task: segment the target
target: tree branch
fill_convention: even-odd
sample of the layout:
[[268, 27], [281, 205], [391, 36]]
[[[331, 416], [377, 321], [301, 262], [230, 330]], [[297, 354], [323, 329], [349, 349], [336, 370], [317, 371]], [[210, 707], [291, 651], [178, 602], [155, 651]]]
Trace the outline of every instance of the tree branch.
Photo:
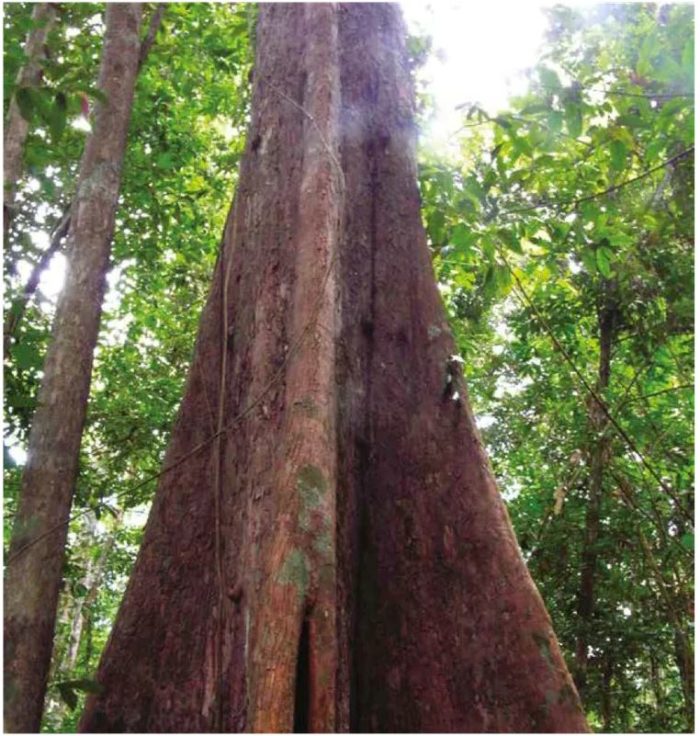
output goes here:
[[534, 204], [525, 207], [497, 212], [495, 216], [502, 215], [516, 214], [547, 207], [554, 208], [559, 208], [570, 207], [574, 209], [580, 204], [613, 193], [639, 181], [664, 168], [694, 153], [694, 146], [691, 146], [674, 156], [630, 179], [602, 190], [586, 196], [561, 201], [541, 200]]
[[[496, 250], [511, 274], [516, 286], [516, 292], [525, 306], [529, 308], [537, 320], [551, 339], [556, 349], [570, 366], [580, 383], [590, 396], [598, 405], [608, 421], [630, 450], [639, 460], [643, 466], [659, 485], [662, 490], [675, 502], [679, 512], [686, 516], [682, 502], [676, 493], [661, 477], [638, 448], [636, 444], [612, 414], [606, 403], [592, 387], [553, 331], [523, 287], [522, 283], [499, 246], [496, 244]], [[693, 517], [689, 519], [693, 523]]]
[[686, 383], [671, 387], [646, 394], [641, 394], [635, 397], [627, 399], [624, 403], [631, 403], [643, 400], [664, 394], [681, 390], [692, 389], [694, 388], [694, 384], [690, 383]]
[[139, 55], [138, 69], [140, 70], [145, 62], [148, 55], [153, 44], [163, 16], [166, 9], [166, 3], [159, 3], [152, 14], [149, 24], [148, 30], [141, 44]]
[[49, 246], [42, 254], [32, 270], [20, 297], [14, 302], [7, 316], [4, 327], [4, 345], [5, 355], [8, 354], [11, 341], [23, 316], [29, 301], [37, 289], [41, 276], [47, 267], [53, 256], [58, 252], [69, 229], [71, 217], [69, 207], [54, 230]]

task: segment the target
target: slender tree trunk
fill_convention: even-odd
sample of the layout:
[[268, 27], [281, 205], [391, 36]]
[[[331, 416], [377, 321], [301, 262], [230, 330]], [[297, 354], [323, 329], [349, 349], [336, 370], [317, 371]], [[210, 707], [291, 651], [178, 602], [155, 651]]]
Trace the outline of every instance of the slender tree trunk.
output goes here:
[[[10, 103], [4, 130], [4, 149], [3, 154], [4, 176], [4, 194], [3, 198], [4, 220], [4, 232], [7, 233], [12, 218], [17, 187], [22, 174], [22, 162], [24, 145], [30, 125], [22, 116], [14, 95]], [[56, 17], [56, 3], [36, 3], [32, 15], [33, 27], [28, 33], [25, 45], [26, 64], [20, 69], [16, 82], [18, 87], [29, 87], [39, 85], [42, 76], [41, 62], [45, 57], [45, 46], [47, 38]]]
[[679, 671], [684, 700], [684, 709], [688, 733], [694, 733], [694, 654], [692, 645], [686, 628], [679, 623], [676, 627], [674, 637], [676, 663]]
[[612, 728], [613, 707], [612, 702], [612, 683], [614, 672], [614, 661], [610, 655], [606, 653], [604, 663], [602, 690], [602, 708], [601, 708], [603, 723], [603, 731], [607, 733], [611, 732]]
[[41, 278], [53, 257], [59, 250], [64, 239], [67, 235], [70, 223], [70, 216], [68, 211], [61, 219], [54, 231], [49, 246], [41, 255], [31, 272], [20, 297], [14, 301], [6, 316], [3, 335], [5, 356], [9, 356], [12, 340], [26, 310], [29, 301], [35, 293]]
[[115, 544], [117, 528], [102, 542], [99, 557], [95, 560], [91, 559], [82, 583], [86, 590], [86, 594], [76, 600], [71, 617], [71, 626], [65, 660], [61, 669], [70, 672], [76, 667], [83, 634], [89, 613], [89, 608], [96, 600], [103, 580], [109, 557]]
[[685, 603], [686, 595], [675, 590], [674, 582], [669, 582], [657, 563], [652, 547], [640, 527], [636, 530], [649, 567], [655, 580], [659, 593], [665, 604], [668, 617], [674, 628], [674, 646], [676, 663], [678, 668], [684, 700], [684, 710], [687, 722], [687, 729], [690, 733], [694, 731], [694, 652], [689, 633], [689, 628], [685, 621], [688, 607]]
[[663, 715], [665, 711], [664, 704], [663, 689], [661, 683], [658, 658], [654, 649], [651, 649], [649, 653], [650, 661], [650, 675], [656, 710], [658, 715], [657, 726], [660, 730], [664, 730], [664, 719]]
[[[454, 345], [436, 286], [421, 221], [414, 153], [413, 93], [399, 9], [391, 4], [269, 4], [260, 7], [252, 121], [237, 194], [226, 225], [212, 289], [201, 320], [194, 360], [166, 459], [161, 479], [137, 561], [98, 673], [104, 692], [90, 697], [79, 728], [94, 731], [583, 731], [586, 723], [542, 602], [525, 567], [479, 440], [461, 377], [450, 370]], [[213, 436], [208, 406], [218, 406], [217, 428]]]
[[67, 247], [68, 265], [66, 283], [58, 303], [51, 344], [48, 349], [38, 407], [33, 420], [18, 509], [8, 557], [5, 590], [5, 730], [31, 732], [39, 729], [51, 652], [56, 609], [61, 582], [68, 517], [78, 466], [78, 457], [113, 231], [125, 146], [139, 56], [140, 4], [107, 4], [106, 31], [98, 84], [107, 100], [97, 108], [93, 132], [87, 142], [80, 169], [76, 197], [72, 208]]
[[[576, 647], [575, 683], [584, 701], [588, 663], [588, 652], [592, 622], [595, 608], [595, 583], [598, 554], [597, 544], [600, 533], [601, 513], [604, 491], [603, 485], [605, 469], [610, 457], [610, 437], [606, 432], [607, 418], [601, 406], [591, 397], [588, 408], [589, 425], [593, 439], [589, 457], [590, 472], [583, 545], [580, 581], [577, 606], [578, 622], [578, 633]], [[613, 282], [606, 279], [603, 284], [603, 294], [598, 316], [599, 332], [599, 358], [596, 390], [597, 396], [602, 396], [609, 383], [611, 367], [613, 341], [615, 334], [617, 312]]]

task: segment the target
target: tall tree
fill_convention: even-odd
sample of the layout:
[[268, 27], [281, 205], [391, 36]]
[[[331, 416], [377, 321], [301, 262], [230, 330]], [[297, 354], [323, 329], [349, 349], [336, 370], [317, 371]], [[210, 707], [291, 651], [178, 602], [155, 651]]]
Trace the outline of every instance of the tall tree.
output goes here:
[[29, 123], [22, 111], [23, 99], [30, 93], [29, 88], [40, 84], [42, 73], [41, 62], [45, 55], [45, 46], [47, 38], [56, 17], [57, 5], [53, 3], [37, 3], [32, 13], [32, 27], [28, 33], [25, 45], [26, 62], [17, 75], [17, 89], [11, 100], [4, 130], [3, 170], [4, 188], [3, 196], [4, 232], [7, 232], [12, 217], [17, 185], [22, 173], [23, 148], [29, 129]]
[[276, 4], [261, 7], [253, 97], [253, 116], [236, 199], [227, 220], [211, 293], [203, 314], [192, 367], [139, 556], [98, 675], [103, 692], [90, 698], [80, 726], [85, 731], [484, 730], [585, 731], [586, 724], [542, 602], [525, 567], [479, 440], [432, 271], [420, 218], [414, 155], [413, 93], [398, 8], [387, 4]]
[[57, 308], [52, 340], [46, 357], [38, 407], [33, 420], [20, 498], [11, 540], [5, 584], [5, 730], [12, 732], [38, 731], [51, 655], [55, 616], [62, 575], [67, 520], [78, 469], [79, 452], [114, 225], [123, 160], [141, 46], [139, 36], [142, 7], [138, 4], [107, 4], [104, 44], [98, 82], [105, 99], [96, 109], [93, 132], [87, 141], [81, 164], [68, 235], [66, 283]]

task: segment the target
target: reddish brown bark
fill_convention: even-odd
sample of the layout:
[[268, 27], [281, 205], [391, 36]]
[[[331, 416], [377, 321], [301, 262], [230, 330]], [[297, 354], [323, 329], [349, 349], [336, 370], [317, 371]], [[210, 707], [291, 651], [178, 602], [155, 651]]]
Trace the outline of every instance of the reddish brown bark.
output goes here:
[[[104, 692], [90, 697], [80, 725], [82, 731], [348, 731], [583, 731], [587, 726], [541, 600], [527, 572], [482, 449], [461, 378], [456, 380], [460, 401], [444, 396], [445, 376], [454, 347], [434, 280], [420, 216], [414, 150], [413, 94], [398, 8], [388, 4], [280, 4], [260, 6], [251, 128], [237, 195], [226, 225], [212, 290], [201, 320], [193, 367], [164, 465], [178, 467], [162, 476], [137, 562], [98, 673]], [[206, 408], [219, 405], [217, 418]]]
[[139, 56], [140, 4], [107, 4], [104, 46], [98, 83], [107, 100], [97, 108], [93, 132], [85, 145], [68, 234], [66, 283], [58, 303], [51, 341], [44, 364], [44, 375], [29, 440], [28, 455], [7, 564], [4, 619], [5, 731], [38, 732], [51, 655], [54, 624], [62, 574], [67, 523], [78, 465], [78, 458], [90, 381], [94, 348], [96, 343], [118, 197], [122, 165]]

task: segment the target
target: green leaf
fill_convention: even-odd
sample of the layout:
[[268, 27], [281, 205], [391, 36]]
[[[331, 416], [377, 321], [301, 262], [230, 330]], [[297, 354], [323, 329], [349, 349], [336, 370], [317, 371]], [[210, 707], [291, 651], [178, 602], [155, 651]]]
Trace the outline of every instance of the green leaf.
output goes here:
[[495, 279], [498, 290], [504, 293], [507, 291], [511, 284], [511, 272], [507, 265], [503, 264], [496, 264], [495, 271]]
[[492, 293], [494, 288], [496, 285], [496, 274], [494, 264], [490, 264], [487, 269], [485, 273], [483, 282], [482, 286], [484, 293], [488, 294]]
[[683, 81], [683, 71], [680, 65], [670, 57], [665, 57], [659, 67], [655, 76], [658, 79], [668, 85], [673, 85], [675, 82]]
[[585, 248], [580, 254], [581, 260], [587, 271], [592, 274], [597, 270], [596, 255], [594, 251], [589, 248]]
[[607, 248], [603, 247], [596, 248], [595, 254], [596, 264], [599, 272], [606, 278], [610, 278], [612, 275], [610, 264], [610, 260], [612, 256], [612, 252]]
[[521, 255], [523, 252], [522, 246], [516, 233], [509, 229], [505, 228], [500, 228], [497, 232], [499, 238], [505, 245], [508, 249]]
[[19, 87], [15, 93], [15, 99], [21, 115], [27, 122], [31, 122], [35, 107], [34, 95], [29, 87]]
[[[557, 134], [562, 130], [564, 118], [562, 113], [558, 111], [551, 111], [547, 116], [547, 122], [548, 126], [552, 133]], [[540, 158], [545, 158], [544, 156]]]
[[529, 115], [537, 113], [546, 112], [550, 110], [549, 106], [541, 102], [535, 102], [525, 106], [521, 111], [520, 110], [521, 115]]
[[614, 171], [621, 171], [625, 165], [627, 157], [627, 148], [623, 142], [619, 140], [613, 140], [610, 145], [611, 164]]
[[459, 223], [453, 230], [450, 240], [456, 247], [460, 251], [465, 251], [470, 250], [476, 239], [476, 235], [471, 231], [463, 223]]
[[12, 356], [14, 361], [19, 368], [24, 370], [28, 370], [40, 367], [41, 363], [41, 357], [37, 349], [33, 344], [25, 343], [19, 343], [12, 348]]
[[507, 130], [512, 127], [512, 122], [503, 116], [497, 116], [494, 120], [498, 125]]
[[67, 100], [64, 92], [59, 92], [55, 95], [54, 103], [50, 109], [48, 117], [48, 121], [50, 132], [55, 143], [59, 140], [65, 129], [67, 120]]
[[692, 84], [692, 80], [694, 79], [694, 41], [691, 37], [686, 43], [683, 50], [681, 60], [681, 65], [686, 82]]
[[561, 88], [561, 84], [556, 72], [546, 67], [541, 67], [538, 72], [542, 86], [549, 92], [558, 92]]
[[658, 42], [654, 34], [650, 33], [643, 42], [640, 48], [638, 59], [636, 67], [636, 72], [639, 77], [645, 77], [653, 71], [653, 66], [652, 61], [656, 53], [658, 46]]
[[160, 153], [156, 159], [156, 164], [158, 168], [164, 169], [168, 169], [172, 168], [173, 164], [173, 156], [169, 153]]
[[684, 547], [689, 550], [694, 550], [694, 534], [690, 533], [686, 533], [681, 536], [680, 541], [683, 546]]
[[568, 130], [570, 135], [575, 138], [581, 135], [583, 128], [583, 116], [581, 106], [573, 103], [567, 103], [565, 106], [565, 117]]

